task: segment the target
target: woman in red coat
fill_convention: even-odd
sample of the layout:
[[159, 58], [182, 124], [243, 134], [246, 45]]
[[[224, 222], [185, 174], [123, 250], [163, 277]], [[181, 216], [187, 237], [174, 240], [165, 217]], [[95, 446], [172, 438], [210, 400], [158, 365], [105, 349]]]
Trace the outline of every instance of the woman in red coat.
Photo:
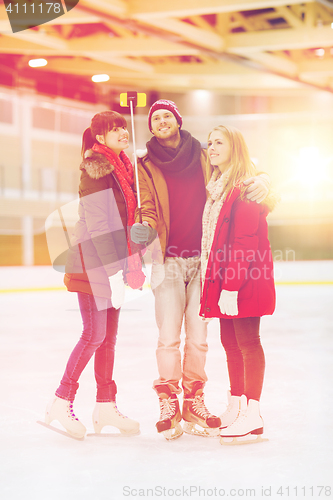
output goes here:
[[208, 140], [208, 154], [210, 163], [213, 168], [212, 176], [207, 186], [208, 196], [203, 216], [202, 259], [202, 292], [200, 314], [204, 319], [216, 317], [220, 319], [221, 341], [226, 353], [230, 383], [229, 402], [227, 410], [222, 416], [221, 444], [243, 440], [259, 439], [263, 431], [263, 422], [260, 415], [259, 402], [262, 389], [265, 365], [265, 360], [259, 334], [260, 316], [273, 313], [275, 306], [275, 292], [273, 274], [273, 261], [269, 242], [266, 217], [274, 204], [273, 195], [269, 195], [261, 204], [247, 201], [242, 181], [257, 174], [256, 170], [250, 159], [247, 146], [241, 133], [233, 127], [218, 126], [211, 131]]

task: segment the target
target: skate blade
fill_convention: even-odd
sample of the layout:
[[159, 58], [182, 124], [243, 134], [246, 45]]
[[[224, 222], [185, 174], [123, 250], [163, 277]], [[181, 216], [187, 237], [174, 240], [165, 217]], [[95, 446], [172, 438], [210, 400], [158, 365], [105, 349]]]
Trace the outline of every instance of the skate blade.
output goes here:
[[237, 437], [221, 437], [220, 442], [221, 445], [228, 445], [230, 446], [248, 444], [259, 444], [257, 443], [268, 441], [268, 439], [264, 438], [260, 435], [248, 434], [248, 435]]
[[178, 423], [172, 428], [167, 430], [162, 432], [162, 433], [166, 440], [170, 441], [178, 438], [183, 434], [183, 430], [180, 424]]
[[85, 435], [88, 437], [92, 437], [107, 438], [111, 438], [128, 437], [137, 436], [141, 434], [140, 430], [132, 432], [123, 432], [125, 431], [120, 432], [108, 433], [107, 432], [103, 433], [104, 432], [96, 433], [89, 433]]
[[199, 425], [199, 428], [195, 427], [200, 424], [188, 422], [184, 422], [183, 428], [184, 432], [188, 434], [205, 437], [220, 437], [220, 429], [218, 428], [204, 428], [200, 426]]
[[51, 425], [41, 421], [39, 421], [35, 422], [53, 431], [75, 440], [82, 441], [84, 440], [84, 436], [82, 437], [76, 437], [73, 435], [69, 434], [69, 433]]

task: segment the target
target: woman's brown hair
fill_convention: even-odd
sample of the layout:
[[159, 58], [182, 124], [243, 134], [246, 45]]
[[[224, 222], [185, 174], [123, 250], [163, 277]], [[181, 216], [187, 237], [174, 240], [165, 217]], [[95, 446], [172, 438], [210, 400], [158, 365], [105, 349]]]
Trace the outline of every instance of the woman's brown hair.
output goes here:
[[99, 142], [96, 138], [97, 135], [101, 135], [105, 137], [106, 134], [115, 127], [127, 127], [127, 123], [125, 119], [122, 115], [117, 112], [113, 111], [105, 111], [94, 115], [91, 121], [91, 125], [84, 131], [82, 139], [82, 144], [81, 153], [84, 158], [85, 152], [89, 149], [91, 149], [95, 142]]

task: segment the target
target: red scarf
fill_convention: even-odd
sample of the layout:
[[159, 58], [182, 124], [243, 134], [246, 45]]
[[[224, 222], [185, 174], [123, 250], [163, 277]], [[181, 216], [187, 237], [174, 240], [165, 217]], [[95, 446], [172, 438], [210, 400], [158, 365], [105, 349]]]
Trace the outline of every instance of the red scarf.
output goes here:
[[[114, 168], [113, 172], [116, 176], [119, 182], [124, 195], [127, 208], [128, 218], [128, 226], [132, 226], [135, 221], [135, 210], [137, 205], [135, 195], [133, 191], [134, 179], [134, 171], [130, 160], [123, 150], [121, 151], [119, 157], [115, 152], [105, 145], [95, 143], [92, 150], [97, 153], [103, 154], [108, 160]], [[127, 242], [129, 257], [127, 260], [128, 270], [126, 274], [126, 280], [130, 287], [135, 289], [139, 288], [144, 284], [145, 276], [142, 271], [142, 264], [138, 249], [133, 249], [134, 246], [129, 237], [129, 233], [128, 231]]]

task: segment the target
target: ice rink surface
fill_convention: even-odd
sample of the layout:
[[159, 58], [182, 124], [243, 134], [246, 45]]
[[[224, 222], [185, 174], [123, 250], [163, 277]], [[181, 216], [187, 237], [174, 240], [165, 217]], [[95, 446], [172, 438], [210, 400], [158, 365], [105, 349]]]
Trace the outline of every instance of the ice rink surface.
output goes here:
[[[261, 335], [266, 357], [266, 371], [261, 407], [268, 442], [243, 446], [221, 446], [218, 439], [185, 435], [170, 443], [156, 432], [155, 426], [159, 413], [157, 397], [151, 387], [157, 372], [155, 353], [157, 337], [154, 315], [154, 299], [149, 287], [137, 292], [128, 291], [127, 299], [122, 311], [117, 345], [114, 377], [118, 386], [117, 404], [121, 412], [139, 421], [141, 425], [140, 436], [107, 438], [87, 437], [81, 443], [39, 426], [36, 421], [44, 418], [45, 407], [58, 385], [70, 352], [81, 334], [81, 321], [76, 295], [60, 290], [46, 290], [42, 288], [62, 287], [62, 275], [47, 267], [25, 268], [0, 268], [1, 308], [1, 441], [0, 500], [118, 500], [128, 498], [223, 498], [324, 499], [333, 497], [333, 392], [332, 388], [333, 374], [333, 261], [319, 262], [283, 262], [276, 264], [277, 290], [277, 307], [274, 316], [262, 318]], [[205, 392], [207, 406], [212, 413], [219, 414], [225, 409], [228, 382], [224, 352], [219, 341], [218, 320], [209, 323], [209, 349], [206, 368], [208, 379]], [[93, 429], [91, 417], [96, 395], [92, 360], [82, 375], [74, 409], [76, 414], [91, 433]], [[297, 285], [296, 282], [317, 283]]]

